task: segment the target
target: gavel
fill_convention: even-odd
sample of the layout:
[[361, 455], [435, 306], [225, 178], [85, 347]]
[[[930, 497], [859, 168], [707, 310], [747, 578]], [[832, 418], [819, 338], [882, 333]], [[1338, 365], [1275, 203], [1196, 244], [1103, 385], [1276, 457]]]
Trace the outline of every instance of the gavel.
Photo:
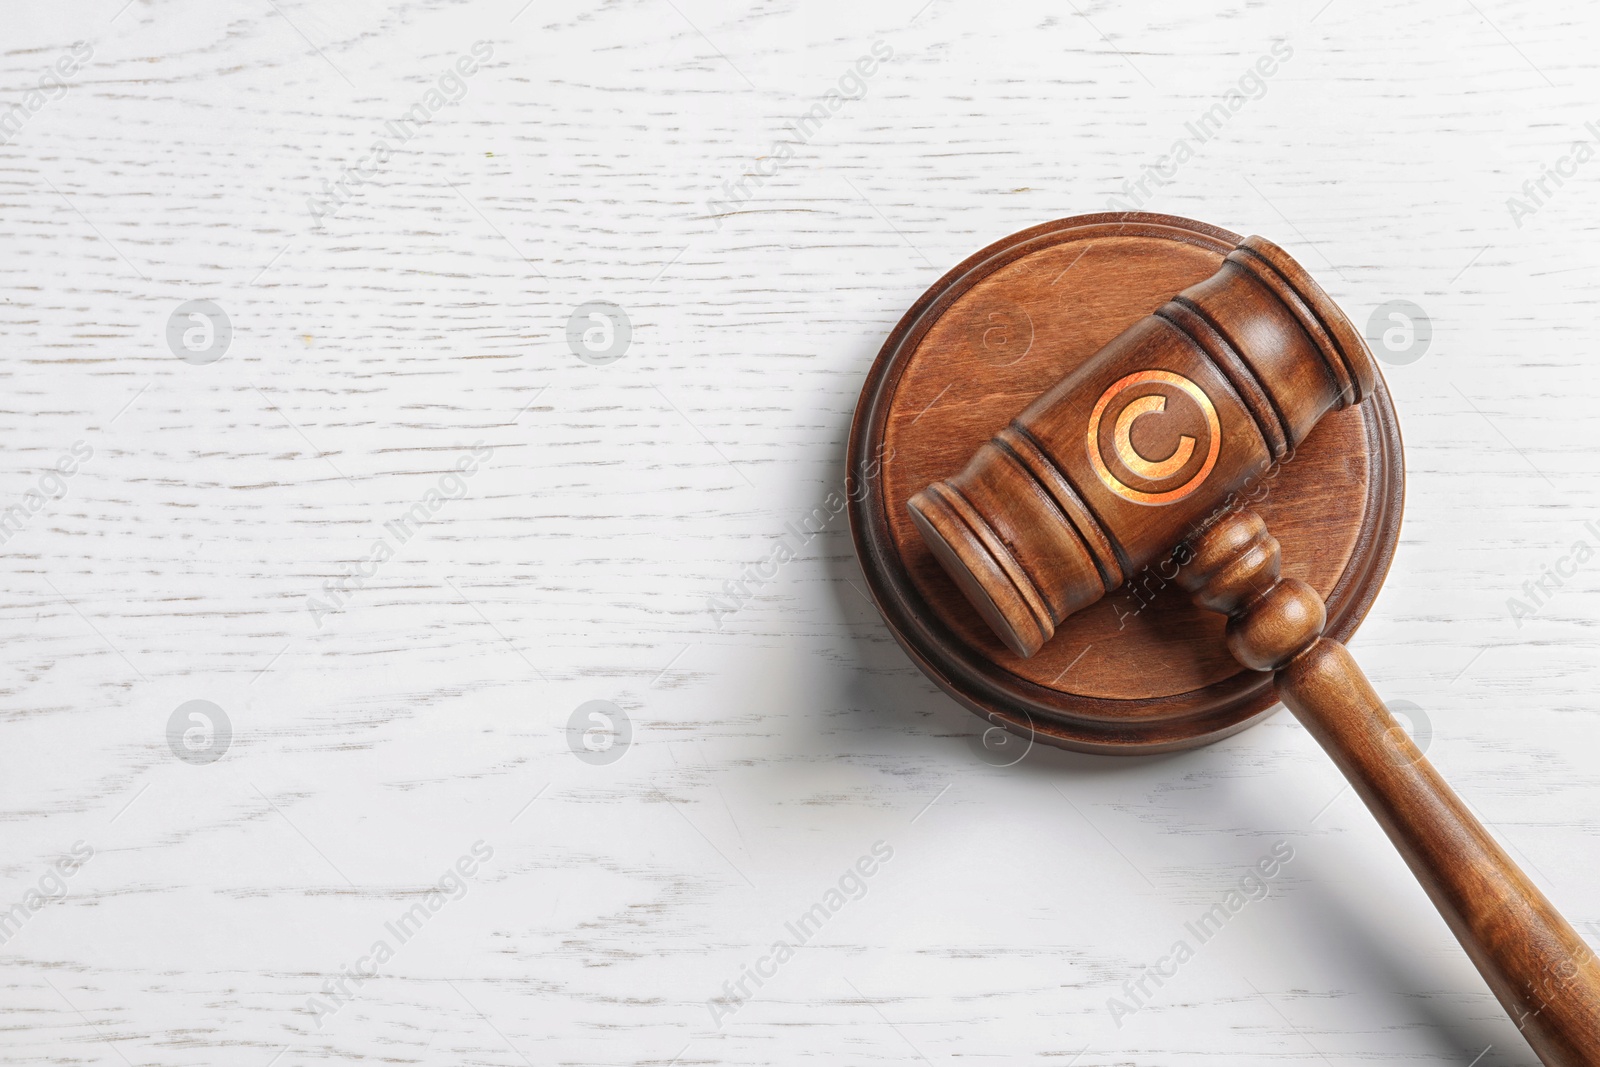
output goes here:
[[1280, 576], [1281, 548], [1260, 517], [1241, 504], [1276, 464], [1287, 462], [1326, 413], [1363, 402], [1378, 375], [1367, 346], [1339, 307], [1284, 249], [1253, 236], [1227, 254], [1216, 274], [1184, 290], [1116, 337], [1040, 396], [979, 450], [959, 474], [921, 489], [908, 502], [912, 520], [933, 555], [1004, 644], [1022, 658], [1038, 652], [1064, 620], [1156, 563], [1202, 608], [1227, 616], [1225, 644], [1244, 667], [1273, 674], [1278, 696], [1333, 759], [1404, 858], [1500, 1002], [1543, 1063], [1552, 1067], [1600, 1066], [1600, 964], [1587, 944], [1495, 842], [1395, 721], [1343, 644], [1325, 637], [1326, 605], [1309, 584]]

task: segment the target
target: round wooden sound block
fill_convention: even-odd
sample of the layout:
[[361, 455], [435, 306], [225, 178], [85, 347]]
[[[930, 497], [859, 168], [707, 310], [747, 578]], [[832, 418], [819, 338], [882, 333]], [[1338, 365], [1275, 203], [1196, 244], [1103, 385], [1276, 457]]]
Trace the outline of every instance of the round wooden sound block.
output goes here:
[[[1267, 715], [1277, 700], [1270, 675], [1240, 668], [1223, 643], [1224, 618], [1191, 605], [1165, 565], [1154, 566], [1102, 600], [1064, 620], [1042, 650], [1027, 660], [1008, 651], [930, 553], [906, 509], [911, 496], [932, 482], [956, 475], [978, 449], [1044, 390], [1173, 295], [1214, 274], [1241, 237], [1204, 223], [1149, 213], [1109, 213], [1075, 217], [1039, 225], [989, 246], [953, 269], [916, 302], [890, 335], [870, 371], [855, 415], [849, 449], [852, 532], [872, 595], [897, 639], [929, 677], [988, 722], [1043, 743], [1094, 752], [1147, 753], [1200, 746], [1243, 729]], [[1323, 418], [1291, 460], [1273, 469], [1250, 490], [1249, 501], [1282, 544], [1284, 574], [1309, 583], [1327, 601], [1327, 636], [1346, 641], [1364, 617], [1390, 565], [1398, 535], [1403, 492], [1403, 455], [1392, 403], [1380, 376], [1372, 397]]]

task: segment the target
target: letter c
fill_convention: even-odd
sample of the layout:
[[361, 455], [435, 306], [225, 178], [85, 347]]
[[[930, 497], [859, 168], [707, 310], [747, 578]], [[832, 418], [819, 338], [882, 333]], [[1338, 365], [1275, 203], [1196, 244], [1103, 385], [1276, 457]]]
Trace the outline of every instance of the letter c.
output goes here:
[[1196, 440], [1188, 435], [1181, 435], [1173, 453], [1165, 460], [1151, 461], [1140, 454], [1131, 442], [1132, 423], [1141, 415], [1165, 412], [1167, 398], [1159, 393], [1138, 398], [1126, 405], [1114, 423], [1114, 445], [1117, 456], [1134, 473], [1155, 483], [1171, 476], [1183, 468], [1194, 452]]
[[[1107, 386], [1088, 418], [1085, 437], [1089, 462], [1102, 484], [1117, 496], [1139, 505], [1166, 505], [1190, 496], [1206, 479], [1217, 464], [1222, 442], [1220, 421], [1214, 403], [1196, 383], [1176, 373], [1156, 368], [1132, 372]], [[1193, 403], [1205, 421], [1208, 443], [1198, 470], [1180, 486], [1162, 491], [1145, 491], [1126, 484], [1109, 469], [1099, 438], [1102, 417], [1120, 393], [1152, 384], [1168, 385], [1178, 390], [1184, 403]], [[1181, 434], [1171, 456], [1156, 461], [1139, 454], [1131, 442], [1132, 423], [1142, 415], [1166, 411], [1167, 395], [1147, 392], [1123, 406], [1114, 423], [1111, 444], [1116, 461], [1142, 480], [1158, 484], [1179, 474], [1198, 452], [1196, 438]]]

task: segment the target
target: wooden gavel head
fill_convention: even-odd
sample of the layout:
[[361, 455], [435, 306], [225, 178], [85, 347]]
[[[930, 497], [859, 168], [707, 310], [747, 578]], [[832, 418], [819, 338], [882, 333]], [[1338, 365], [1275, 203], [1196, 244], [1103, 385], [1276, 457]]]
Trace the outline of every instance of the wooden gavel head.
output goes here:
[[1120, 334], [1043, 394], [979, 450], [959, 475], [928, 485], [908, 501], [912, 519], [930, 550], [1007, 647], [1024, 658], [1038, 651], [1065, 618], [1114, 590], [1230, 507], [1238, 493], [1295, 450], [1326, 413], [1358, 403], [1372, 392], [1376, 375], [1370, 351], [1343, 312], [1292, 257], [1268, 240], [1250, 236], [1226, 256], [1216, 274], [1188, 288]]
[[[864, 387], [849, 450], [866, 490], [853, 499], [852, 528], [872, 594], [897, 638], [931, 679], [1009, 736], [1098, 751], [1174, 750], [1241, 730], [1272, 699], [1280, 699], [1339, 767], [1406, 861], [1510, 1017], [1547, 1067], [1600, 1065], [1600, 959], [1461, 802], [1397, 723], [1344, 645], [1387, 568], [1398, 529], [1401, 446], [1384, 386], [1362, 340], [1336, 305], [1281, 248], [1177, 218], [1131, 214], [1071, 218], [1017, 234], [966, 260], [913, 305], [889, 339]], [[1116, 602], [1081, 611], [1125, 584], [1157, 597], [1169, 584], [1182, 593], [1127, 629], [1103, 617]], [[1199, 670], [1220, 647], [1262, 685], [1258, 690], [1213, 682]], [[959, 605], [964, 594], [1011, 652], [1001, 651]], [[1268, 494], [1260, 482], [1305, 442], [1303, 453]], [[1290, 574], [1287, 555], [1258, 507], [1300, 548]], [[983, 366], [983, 352], [1007, 348], [1015, 334], [1020, 355]], [[1105, 262], [1058, 288], [1094, 248]], [[986, 444], [982, 436], [1031, 397], [1038, 397]], [[1126, 329], [1073, 337], [1111, 317]], [[1075, 611], [1056, 647], [1028, 661]], [[1227, 619], [1219, 634], [1185, 609]], [[1015, 388], [1027, 375], [1046, 391]], [[1038, 361], [1019, 373], [1042, 340]]]

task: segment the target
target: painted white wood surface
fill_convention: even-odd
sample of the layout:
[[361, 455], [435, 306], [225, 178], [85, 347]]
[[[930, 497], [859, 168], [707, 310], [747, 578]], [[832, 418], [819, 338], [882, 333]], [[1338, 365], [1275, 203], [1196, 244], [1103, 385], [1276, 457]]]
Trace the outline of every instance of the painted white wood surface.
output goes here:
[[[1119, 762], [1037, 750], [1010, 769], [985, 765], [969, 744], [977, 723], [916, 673], [865, 600], [842, 517], [737, 613], [718, 619], [707, 603], [838, 485], [848, 419], [871, 356], [903, 309], [947, 267], [988, 241], [1048, 218], [1101, 209], [1281, 40], [1293, 55], [1145, 205], [1272, 237], [1297, 253], [1360, 323], [1389, 299], [1413, 300], [1433, 324], [1423, 358], [1386, 368], [1408, 443], [1408, 511], [1396, 566], [1354, 648], [1380, 690], [1431, 720], [1430, 755], [1578, 927], [1600, 936], [1599, 561], [1578, 570], [1527, 620], [1507, 608], [1599, 518], [1596, 162], [1582, 161], [1534, 214], [1514, 220], [1506, 200], [1595, 134], [1597, 13], [1583, 5], [1479, 1], [1107, 4], [949, 0], [737, 5], [695, 1], [91, 0], [11, 6], [0, 29], [0, 105], [29, 112], [0, 151], [0, 509], [47, 500], [4, 541], [0, 908], [63, 890], [0, 945], [0, 1057], [10, 1064], [796, 1064], [1531, 1064], [1532, 1058], [1366, 813], [1290, 716], [1190, 755]], [[1295, 851], [1272, 886], [1127, 1017], [1107, 1009], [1278, 841]], [[709, 1004], [880, 840], [893, 858], [734, 1014], [715, 1022]], [[494, 855], [335, 1014], [308, 1005], [480, 840]], [[481, 40], [492, 54], [445, 107], [318, 226], [308, 206]], [[337, 611], [317, 618], [309, 604], [480, 443], [489, 458]], [[567, 316], [588, 300], [621, 305], [633, 328], [623, 359], [589, 366], [568, 349]], [[621, 761], [595, 767], [569, 749], [568, 716], [591, 699], [625, 708], [634, 737]], [[198, 298], [224, 308], [234, 332], [223, 360], [195, 366], [168, 350], [168, 317]], [[220, 761], [192, 766], [168, 747], [168, 717], [191, 699], [222, 707], [234, 734]], [[893, 55], [787, 159], [772, 146], [880, 41]], [[60, 89], [27, 96], [79, 40], [93, 53]], [[707, 203], [756, 167], [771, 173], [728, 211]], [[79, 441], [93, 455], [60, 483], [46, 474]], [[58, 882], [51, 865], [81, 841], [94, 855]]]

